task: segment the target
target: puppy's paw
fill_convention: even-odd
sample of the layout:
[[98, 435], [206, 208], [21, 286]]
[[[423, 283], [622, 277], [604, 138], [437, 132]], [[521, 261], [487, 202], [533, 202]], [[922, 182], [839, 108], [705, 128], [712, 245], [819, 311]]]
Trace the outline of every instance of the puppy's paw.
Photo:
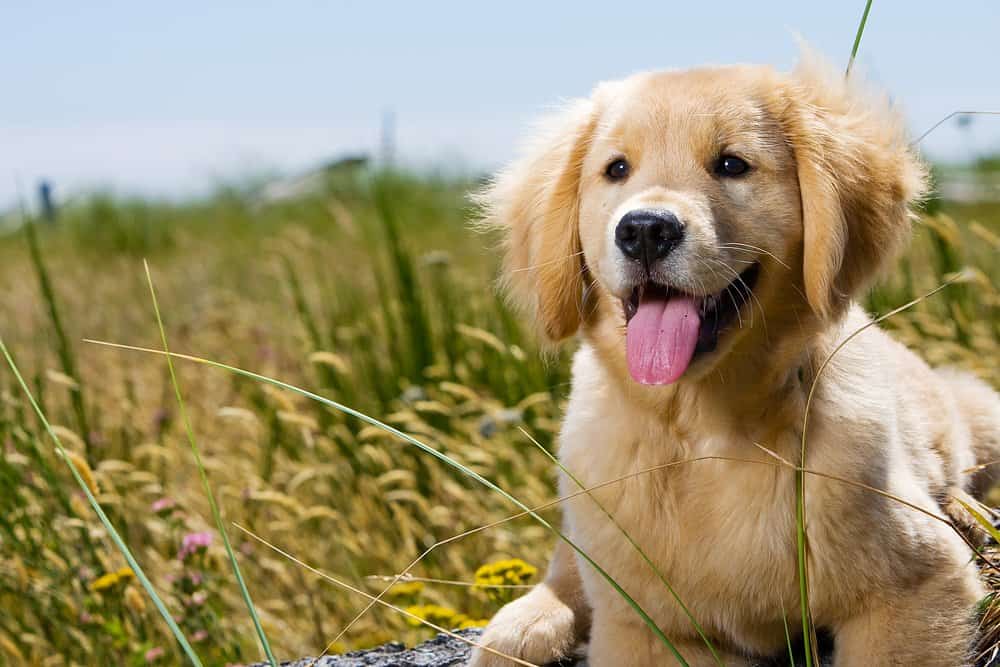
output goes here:
[[[527, 594], [502, 608], [490, 622], [480, 639], [479, 643], [503, 654], [515, 657], [537, 665], [546, 665], [570, 654], [576, 642], [574, 612], [558, 599], [542, 584]], [[476, 647], [473, 652], [469, 663], [470, 667], [506, 667], [517, 664], [492, 652]]]

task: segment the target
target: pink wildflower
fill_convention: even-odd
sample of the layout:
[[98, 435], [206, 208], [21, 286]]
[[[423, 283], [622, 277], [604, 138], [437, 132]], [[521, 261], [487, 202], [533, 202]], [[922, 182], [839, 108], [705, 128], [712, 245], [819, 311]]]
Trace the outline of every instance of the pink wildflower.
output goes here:
[[165, 650], [161, 647], [155, 647], [146, 651], [144, 658], [147, 663], [153, 663], [157, 661], [165, 655]]
[[157, 514], [165, 515], [172, 511], [177, 505], [176, 501], [169, 497], [163, 497], [153, 502], [151, 506], [152, 511]]
[[182, 540], [182, 545], [177, 557], [181, 560], [186, 560], [190, 556], [206, 549], [211, 545], [213, 538], [212, 533], [207, 531], [195, 532], [184, 536]]

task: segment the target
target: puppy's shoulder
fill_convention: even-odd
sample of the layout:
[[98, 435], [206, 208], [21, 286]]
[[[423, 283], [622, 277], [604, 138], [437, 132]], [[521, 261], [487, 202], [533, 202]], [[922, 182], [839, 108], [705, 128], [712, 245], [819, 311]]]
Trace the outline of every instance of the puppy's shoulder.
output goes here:
[[925, 361], [873, 321], [872, 317], [860, 306], [855, 303], [841, 322], [827, 330], [814, 351], [814, 362], [817, 366], [829, 357], [828, 367], [822, 380], [823, 385], [856, 394], [884, 393], [902, 380], [916, 382], [929, 380], [933, 372]]

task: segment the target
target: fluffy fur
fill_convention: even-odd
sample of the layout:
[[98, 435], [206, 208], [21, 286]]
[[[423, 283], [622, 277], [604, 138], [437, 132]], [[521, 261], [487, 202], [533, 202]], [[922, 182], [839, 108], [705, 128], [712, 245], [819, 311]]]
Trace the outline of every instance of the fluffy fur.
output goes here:
[[[794, 473], [754, 446], [759, 443], [788, 460], [798, 461], [806, 397], [821, 363], [847, 335], [871, 321], [854, 301], [905, 243], [911, 223], [911, 205], [925, 192], [925, 169], [908, 145], [899, 115], [884, 98], [808, 56], [788, 74], [763, 67], [739, 66], [640, 74], [600, 87], [550, 120], [531, 152], [500, 174], [483, 196], [486, 223], [506, 231], [508, 290], [553, 342], [579, 333], [571, 395], [560, 438], [560, 459], [588, 486], [673, 460], [711, 456], [755, 459], [760, 464], [703, 460], [628, 479], [594, 494], [657, 564], [713, 641], [727, 666], [784, 651], [784, 615], [793, 629], [801, 613], [796, 569]], [[836, 666], [913, 665], [952, 667], [968, 663], [976, 601], [984, 594], [969, 549], [947, 525], [884, 497], [828, 478], [806, 477], [809, 585], [813, 620], [834, 634]], [[809, 418], [806, 467], [876, 487], [941, 515], [956, 494], [983, 494], [992, 482], [992, 467], [972, 476], [962, 471], [1000, 457], [1000, 400], [990, 388], [965, 374], [935, 370], [874, 326], [840, 350], [819, 379]], [[613, 226], [629, 209], [670, 208], [686, 225], [685, 241], [663, 262], [663, 280], [699, 295], [720, 291], [749, 262], [760, 263], [760, 277], [736, 324], [722, 334], [717, 349], [692, 363], [678, 384], [656, 387], [636, 384], [626, 369], [622, 300], [629, 293], [628, 268], [614, 244]], [[586, 641], [591, 666], [673, 664], [674, 659], [628, 606], [596, 573], [560, 544], [544, 583], [497, 613], [482, 640], [498, 650], [542, 665]], [[564, 504], [566, 532], [645, 608], [692, 666], [715, 664], [680, 607], [593, 501], [584, 496]], [[721, 179], [710, 167], [722, 152], [741, 155], [753, 170], [739, 179]], [[603, 170], [616, 157], [627, 157], [633, 168], [626, 182], [608, 183]], [[506, 662], [477, 651], [472, 663], [480, 667]], [[577, 490], [563, 476], [561, 491]]]

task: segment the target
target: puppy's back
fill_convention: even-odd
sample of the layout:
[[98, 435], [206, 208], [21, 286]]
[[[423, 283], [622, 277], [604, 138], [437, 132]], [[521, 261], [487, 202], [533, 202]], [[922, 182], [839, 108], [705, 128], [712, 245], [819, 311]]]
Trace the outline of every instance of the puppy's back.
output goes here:
[[968, 440], [974, 456], [975, 464], [979, 469], [966, 475], [971, 477], [962, 485], [977, 499], [982, 500], [985, 495], [1000, 479], [1000, 396], [986, 383], [970, 374], [949, 368], [940, 368], [935, 371], [943, 381], [968, 432]]

